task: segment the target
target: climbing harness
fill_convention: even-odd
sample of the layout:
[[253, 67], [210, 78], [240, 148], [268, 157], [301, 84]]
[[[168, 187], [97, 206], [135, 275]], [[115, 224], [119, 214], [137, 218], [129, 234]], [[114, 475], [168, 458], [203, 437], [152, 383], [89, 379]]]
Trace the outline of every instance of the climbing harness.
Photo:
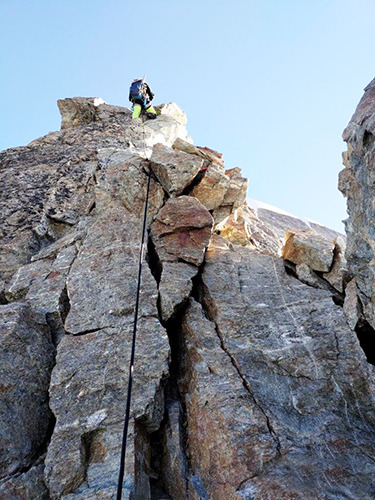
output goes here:
[[[137, 329], [139, 302], [141, 283], [142, 263], [143, 263], [145, 235], [147, 222], [147, 216], [151, 176], [151, 166], [148, 158], [146, 157], [148, 164], [148, 178], [146, 195], [143, 219], [142, 234], [140, 252], [139, 256], [138, 275], [136, 298], [134, 316], [133, 334], [132, 338], [131, 353], [129, 365], [129, 371], [127, 397], [123, 433], [121, 454], [119, 475], [117, 491], [117, 500], [121, 500], [122, 496], [123, 484], [125, 468], [125, 462], [127, 437], [130, 415], [131, 397], [133, 377], [135, 356], [135, 349]], [[146, 155], [145, 140], [145, 132], [143, 128], [144, 151]]]

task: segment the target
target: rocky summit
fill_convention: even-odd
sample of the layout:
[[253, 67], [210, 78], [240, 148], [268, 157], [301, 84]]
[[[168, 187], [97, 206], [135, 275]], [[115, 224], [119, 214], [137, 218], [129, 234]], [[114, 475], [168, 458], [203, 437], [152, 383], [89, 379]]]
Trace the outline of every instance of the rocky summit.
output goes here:
[[[57, 102], [62, 116], [61, 130], [0, 154], [1, 186], [0, 329], [0, 499], [105, 500], [116, 499], [140, 254], [143, 258], [132, 400], [122, 498], [132, 500], [346, 500], [375, 498], [375, 363], [374, 264], [375, 80], [368, 87], [343, 137], [349, 143], [339, 187], [348, 199], [347, 238], [329, 229], [247, 201], [247, 182], [238, 167], [226, 169], [222, 155], [207, 147], [196, 147], [186, 131], [186, 114], [174, 103], [158, 106], [156, 120], [131, 119], [131, 111], [96, 98], [71, 98]], [[145, 243], [141, 250], [142, 229], [148, 182], [150, 187], [145, 225]]]

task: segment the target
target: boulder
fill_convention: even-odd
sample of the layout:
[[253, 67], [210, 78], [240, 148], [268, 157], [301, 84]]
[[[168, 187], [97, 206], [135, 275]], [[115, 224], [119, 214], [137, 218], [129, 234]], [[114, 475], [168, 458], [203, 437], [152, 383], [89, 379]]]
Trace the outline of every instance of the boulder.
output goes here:
[[195, 197], [209, 210], [213, 210], [222, 206], [226, 192], [229, 190], [230, 180], [225, 174], [224, 168], [213, 164], [207, 170], [200, 183], [193, 188], [190, 194]]
[[166, 116], [171, 118], [185, 127], [187, 123], [187, 117], [185, 112], [174, 102], [163, 104], [159, 106], [155, 106], [157, 113], [163, 117]]
[[161, 144], [156, 144], [153, 149], [151, 159], [151, 167], [154, 174], [165, 190], [170, 196], [176, 196], [181, 195], [185, 188], [189, 186], [204, 164], [204, 159], [194, 155], [173, 149], [167, 147]]
[[73, 98], [61, 99], [57, 101], [62, 120], [61, 129], [66, 129], [90, 123], [96, 119], [97, 111], [98, 106], [105, 104], [104, 100], [100, 98], [88, 98], [77, 97]]
[[162, 262], [166, 261], [171, 262], [181, 261], [199, 266], [203, 262], [205, 250], [209, 242], [212, 231], [213, 221], [212, 217], [205, 207], [195, 198], [190, 196], [181, 196], [177, 198], [170, 198], [159, 212], [154, 223], [151, 225], [151, 237], [159, 258]]
[[224, 197], [223, 204], [225, 206], [231, 206], [232, 210], [238, 208], [246, 203], [246, 199], [248, 184], [248, 180], [242, 177], [241, 169], [237, 167], [225, 171], [225, 175], [230, 178], [230, 182], [229, 187]]
[[306, 264], [315, 271], [326, 272], [330, 271], [333, 260], [334, 243], [326, 240], [325, 238], [310, 230], [304, 231], [287, 231], [285, 237], [285, 244], [282, 253], [283, 258], [292, 262], [295, 264]]

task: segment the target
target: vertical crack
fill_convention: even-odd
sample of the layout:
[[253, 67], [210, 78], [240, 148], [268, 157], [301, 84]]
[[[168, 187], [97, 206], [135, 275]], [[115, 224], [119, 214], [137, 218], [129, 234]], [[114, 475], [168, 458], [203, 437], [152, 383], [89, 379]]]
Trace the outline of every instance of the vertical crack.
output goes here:
[[226, 344], [223, 336], [216, 320], [216, 314], [213, 308], [209, 304], [213, 299], [207, 299], [209, 293], [203, 281], [202, 274], [203, 265], [194, 280], [194, 292], [193, 297], [200, 303], [207, 318], [210, 321], [214, 324], [215, 330], [219, 340], [221, 348], [229, 358], [231, 363], [235, 369], [242, 382], [243, 385], [251, 397], [254, 403], [263, 415], [265, 418], [268, 430], [276, 444], [276, 449], [279, 456], [281, 455], [281, 444], [278, 436], [272, 425], [270, 418], [265, 411], [256, 397], [244, 373], [243, 372], [239, 363]]
[[[153, 499], [162, 492], [167, 492], [174, 498], [183, 498], [188, 499], [188, 483], [189, 469], [187, 436], [185, 431], [187, 419], [185, 401], [179, 389], [178, 382], [181, 376], [182, 356], [182, 333], [181, 326], [187, 307], [187, 302], [183, 302], [177, 309], [174, 315], [163, 325], [166, 329], [169, 341], [171, 353], [169, 368], [169, 377], [166, 382], [164, 393], [165, 407], [164, 418], [158, 430], [151, 437], [151, 468], [157, 474], [151, 479]], [[160, 316], [158, 320], [162, 323]], [[165, 496], [159, 498], [169, 498]]]
[[375, 331], [372, 327], [366, 320], [362, 318], [358, 323], [355, 329], [360, 345], [365, 355], [368, 362], [369, 363], [375, 366]]

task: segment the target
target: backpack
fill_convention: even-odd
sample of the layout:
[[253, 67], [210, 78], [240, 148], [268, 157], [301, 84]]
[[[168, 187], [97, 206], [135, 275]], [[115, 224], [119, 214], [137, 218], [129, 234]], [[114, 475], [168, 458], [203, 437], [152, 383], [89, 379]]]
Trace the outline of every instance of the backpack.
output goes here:
[[140, 100], [138, 99], [144, 100], [146, 96], [145, 87], [143, 80], [137, 80], [131, 84], [129, 91], [129, 100], [131, 101], [135, 101], [136, 99]]

